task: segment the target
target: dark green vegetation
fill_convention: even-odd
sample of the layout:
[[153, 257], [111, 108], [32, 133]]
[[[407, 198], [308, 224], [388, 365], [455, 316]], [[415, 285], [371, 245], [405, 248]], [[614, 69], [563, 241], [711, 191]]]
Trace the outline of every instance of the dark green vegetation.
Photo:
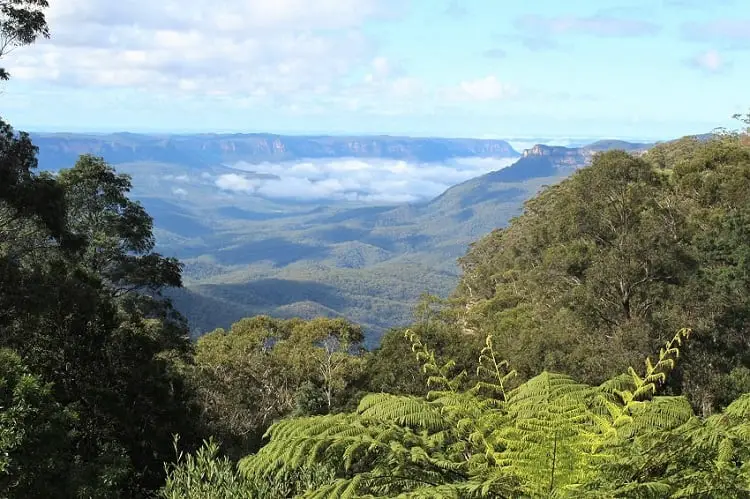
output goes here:
[[163, 287], [180, 285], [180, 263], [152, 251], [151, 219], [141, 207], [126, 198], [129, 182], [97, 158], [83, 156], [74, 168], [61, 172], [57, 178], [35, 174], [34, 148], [25, 134], [16, 135], [5, 122], [0, 125], [0, 344], [4, 364], [0, 381], [0, 445], [3, 451], [3, 497], [139, 497], [160, 484], [162, 463], [172, 455], [170, 432], [184, 434], [187, 440], [196, 434], [190, 391], [180, 374], [180, 365], [190, 361], [191, 349], [185, 323], [159, 295]]
[[29, 137], [0, 122], [0, 498], [59, 498], [506, 497], [748, 497], [750, 493], [750, 244], [750, 145], [747, 130], [704, 140], [686, 139], [655, 147], [644, 155], [612, 150], [595, 156], [590, 165], [526, 203], [524, 214], [478, 242], [462, 260], [463, 279], [450, 300], [424, 295], [407, 330], [389, 330], [378, 349], [364, 350], [362, 327], [340, 318], [282, 319], [256, 315], [189, 342], [187, 323], [162, 295], [181, 285], [182, 263], [156, 253], [152, 218], [130, 195], [130, 180], [97, 156], [85, 155], [57, 174], [37, 173], [36, 149]]

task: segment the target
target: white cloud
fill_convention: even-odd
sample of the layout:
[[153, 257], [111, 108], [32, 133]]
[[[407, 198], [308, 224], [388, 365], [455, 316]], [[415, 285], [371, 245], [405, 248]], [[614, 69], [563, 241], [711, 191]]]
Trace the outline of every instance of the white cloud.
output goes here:
[[173, 194], [179, 197], [185, 198], [188, 194], [187, 190], [186, 190], [182, 188], [173, 188], [172, 191]]
[[337, 93], [330, 98], [330, 102], [339, 106], [349, 111], [364, 112], [381, 115], [396, 115], [405, 114], [419, 106], [433, 107], [432, 95], [421, 80], [407, 75], [406, 71], [400, 63], [379, 55], [370, 61], [368, 71], [361, 80], [339, 89]]
[[223, 190], [229, 191], [248, 192], [255, 192], [260, 183], [257, 178], [251, 178], [238, 174], [223, 174], [218, 176], [215, 182], [216, 186]]
[[[262, 101], [330, 87], [341, 77], [372, 60], [374, 49], [361, 28], [368, 19], [389, 14], [397, 3], [393, 0], [227, 0], [220, 2], [205, 0], [164, 0], [157, 2], [142, 0], [66, 0], [52, 2], [47, 15], [53, 37], [16, 54], [7, 64], [17, 80], [42, 80], [72, 86], [126, 87], [130, 89], [178, 91], [203, 95], [243, 96]], [[388, 60], [375, 59], [375, 71], [389, 72]]]
[[[509, 159], [467, 158], [441, 164], [421, 164], [390, 160], [339, 159], [253, 165], [238, 162], [233, 168], [244, 173], [225, 173], [216, 178], [215, 185], [225, 191], [249, 194], [278, 199], [357, 201], [392, 204], [427, 200], [439, 195], [451, 186], [483, 174], [509, 166], [515, 160]], [[259, 173], [274, 175], [274, 179], [257, 178]]]
[[[467, 81], [448, 89], [438, 81], [425, 81], [410, 75], [404, 61], [382, 55], [364, 28], [367, 21], [400, 14], [411, 0], [225, 0], [219, 3], [208, 0], [166, 0], [151, 2], [144, 0], [54, 0], [47, 13], [53, 37], [14, 53], [6, 65], [14, 76], [13, 85], [31, 81], [69, 88], [84, 88], [98, 107], [108, 107], [104, 95], [117, 95], [115, 105], [124, 107], [139, 94], [163, 103], [179, 102], [183, 109], [229, 105], [234, 109], [272, 110], [303, 117], [325, 114], [333, 110], [380, 116], [426, 115], [448, 108], [461, 108], [468, 102], [487, 102], [516, 96], [516, 87], [493, 76]], [[96, 89], [109, 89], [98, 95], [90, 92]]]
[[183, 109], [211, 105], [231, 105], [233, 109], [262, 109], [309, 117], [334, 110], [381, 116], [422, 115], [446, 108], [459, 108], [472, 101], [483, 102], [515, 96], [515, 87], [492, 76], [464, 82], [451, 89], [436, 81], [423, 81], [410, 74], [403, 60], [382, 55], [364, 28], [367, 21], [400, 14], [410, 0], [225, 0], [219, 3], [208, 0], [163, 0], [155, 3], [144, 0], [54, 0], [47, 13], [53, 37], [13, 53], [6, 65], [14, 76], [13, 85], [31, 81], [69, 88], [83, 88], [100, 107], [107, 107], [103, 96], [90, 93], [95, 89], [108, 89], [123, 107], [140, 93], [161, 103], [179, 102]]
[[185, 174], [182, 174], [178, 175], [167, 175], [163, 176], [163, 180], [168, 180], [185, 183], [190, 181], [191, 180], [189, 176]]
[[386, 57], [378, 56], [371, 62], [372, 69], [372, 73], [369, 73], [366, 77], [366, 81], [371, 81], [378, 80], [389, 77], [393, 73], [394, 69], [391, 61], [389, 61]]

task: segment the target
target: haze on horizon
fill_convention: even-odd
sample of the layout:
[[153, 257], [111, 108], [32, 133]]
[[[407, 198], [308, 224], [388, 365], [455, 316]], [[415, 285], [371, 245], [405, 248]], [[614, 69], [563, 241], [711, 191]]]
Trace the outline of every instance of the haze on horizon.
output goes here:
[[13, 52], [6, 61], [13, 78], [3, 88], [4, 115], [20, 129], [52, 131], [248, 131], [284, 133], [383, 134], [479, 137], [606, 137], [668, 138], [731, 125], [731, 114], [745, 110], [746, 81], [750, 81], [750, 4], [736, 0], [624, 0], [613, 2], [539, 0], [535, 2], [475, 0], [300, 0], [248, 1], [166, 0], [156, 3], [144, 1], [52, 0], [48, 15], [52, 38]]

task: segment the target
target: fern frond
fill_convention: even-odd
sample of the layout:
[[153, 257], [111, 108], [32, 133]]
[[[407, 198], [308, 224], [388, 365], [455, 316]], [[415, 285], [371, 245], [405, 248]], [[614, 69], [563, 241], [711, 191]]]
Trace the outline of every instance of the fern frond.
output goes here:
[[399, 425], [423, 429], [430, 431], [437, 431], [443, 428], [445, 424], [439, 406], [415, 397], [399, 396], [383, 393], [379, 394], [370, 394], [363, 397], [356, 412], [363, 418], [383, 422], [395, 423]]

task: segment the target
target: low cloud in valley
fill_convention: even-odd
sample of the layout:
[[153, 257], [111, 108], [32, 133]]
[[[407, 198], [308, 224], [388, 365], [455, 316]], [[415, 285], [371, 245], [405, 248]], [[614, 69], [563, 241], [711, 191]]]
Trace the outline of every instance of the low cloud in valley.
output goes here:
[[467, 158], [439, 164], [420, 164], [403, 161], [352, 159], [318, 160], [255, 165], [241, 162], [232, 166], [233, 172], [220, 174], [214, 180], [215, 185], [221, 190], [276, 199], [315, 201], [354, 201], [391, 204], [429, 200], [454, 185], [489, 172], [501, 169], [513, 163], [514, 159]]

